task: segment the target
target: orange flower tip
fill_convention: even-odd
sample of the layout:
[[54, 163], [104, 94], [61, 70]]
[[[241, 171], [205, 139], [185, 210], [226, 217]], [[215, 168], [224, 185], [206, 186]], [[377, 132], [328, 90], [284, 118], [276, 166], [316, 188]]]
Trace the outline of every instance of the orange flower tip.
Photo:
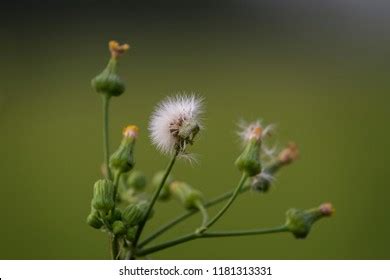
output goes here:
[[137, 138], [139, 133], [139, 128], [135, 125], [130, 125], [126, 127], [123, 130], [123, 135], [124, 137], [133, 138]]
[[260, 140], [262, 135], [262, 131], [263, 131], [262, 127], [258, 126], [254, 127], [251, 133], [251, 136], [248, 138], [253, 139]]
[[280, 152], [278, 156], [278, 160], [283, 164], [288, 164], [298, 159], [299, 155], [299, 151], [298, 147], [295, 143], [291, 142], [290, 142], [285, 149], [284, 149]]
[[120, 44], [116, 41], [115, 40], [111, 40], [109, 43], [109, 49], [111, 53], [112, 57], [112, 58], [116, 58], [121, 55], [125, 53], [130, 47], [128, 44]]
[[330, 203], [324, 203], [319, 206], [319, 208], [320, 212], [325, 216], [330, 216], [334, 214], [335, 212], [335, 210], [332, 204]]

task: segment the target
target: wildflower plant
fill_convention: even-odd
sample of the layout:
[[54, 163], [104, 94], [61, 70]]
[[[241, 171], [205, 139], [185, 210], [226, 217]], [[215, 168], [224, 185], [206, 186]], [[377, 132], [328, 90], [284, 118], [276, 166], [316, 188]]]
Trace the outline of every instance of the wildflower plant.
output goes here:
[[[149, 129], [151, 142], [159, 151], [169, 157], [170, 161], [165, 169], [156, 173], [151, 180], [151, 195], [146, 191], [147, 180], [141, 171], [133, 169], [136, 164], [134, 152], [140, 128], [132, 124], [124, 128], [122, 141], [117, 149], [111, 154], [109, 150], [109, 103], [112, 97], [120, 96], [125, 90], [125, 85], [117, 73], [117, 59], [130, 48], [127, 44], [121, 45], [115, 41], [110, 41], [109, 46], [111, 57], [105, 69], [92, 80], [92, 86], [103, 98], [103, 141], [104, 161], [102, 173], [104, 178], [100, 179], [94, 184], [91, 205], [91, 211], [87, 218], [88, 225], [107, 233], [110, 239], [112, 259], [136, 259], [195, 239], [267, 234], [289, 232], [296, 238], [305, 238], [309, 233], [314, 223], [322, 218], [331, 216], [334, 210], [330, 203], [325, 203], [316, 208], [305, 210], [292, 208], [286, 212], [286, 221], [278, 226], [270, 228], [258, 228], [246, 230], [213, 231], [213, 227], [227, 212], [238, 196], [250, 190], [262, 193], [268, 192], [278, 171], [297, 160], [299, 153], [297, 145], [291, 142], [277, 154], [276, 149], [270, 149], [266, 144], [266, 140], [273, 131], [274, 125], [263, 126], [261, 122], [242, 123], [238, 132], [242, 145], [242, 151], [235, 161], [235, 165], [242, 175], [236, 187], [212, 199], [206, 199], [200, 191], [186, 182], [174, 178], [171, 173], [177, 159], [194, 159], [188, 148], [195, 144], [197, 136], [203, 129], [201, 116], [204, 112], [204, 100], [195, 95], [179, 95], [167, 98], [157, 105], [150, 118]], [[157, 202], [167, 202], [173, 199], [179, 200], [183, 207], [183, 213], [160, 227], [147, 237], [143, 236], [145, 226], [149, 220], [159, 213], [154, 213], [154, 207]], [[198, 213], [202, 216], [198, 227], [187, 234], [156, 245], [148, 245], [173, 227]], [[222, 203], [220, 210], [213, 216], [209, 216], [208, 208]]]

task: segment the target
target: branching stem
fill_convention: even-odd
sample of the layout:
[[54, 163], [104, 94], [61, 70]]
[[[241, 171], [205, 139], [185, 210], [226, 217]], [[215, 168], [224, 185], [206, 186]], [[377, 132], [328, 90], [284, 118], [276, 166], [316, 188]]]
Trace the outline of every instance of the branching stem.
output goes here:
[[248, 177], [249, 176], [244, 173], [241, 178], [239, 183], [236, 188], [229, 200], [222, 209], [218, 212], [214, 218], [209, 221], [206, 225], [206, 229], [210, 228], [210, 227], [218, 221], [230, 207], [237, 197], [241, 190], [244, 184]]
[[[192, 210], [186, 211], [186, 212], [180, 215], [161, 227], [141, 242], [140, 242], [138, 247], [141, 248], [143, 247], [171, 228], [190, 217], [195, 214], [199, 212], [198, 208]], [[229, 191], [205, 203], [204, 202], [204, 207], [207, 208], [211, 207], [224, 201], [228, 199], [233, 195], [234, 191], [233, 189], [233, 191]], [[249, 186], [245, 186], [241, 189], [240, 193], [246, 192], [250, 189]]]
[[209, 232], [205, 232], [200, 234], [194, 233], [188, 234], [180, 237], [160, 244], [152, 247], [141, 250], [136, 252], [137, 256], [145, 256], [159, 251], [165, 249], [199, 238], [204, 238], [227, 237], [231, 237], [253, 235], [258, 235], [276, 233], [285, 232], [289, 231], [286, 225], [283, 225], [278, 227], [266, 229], [258, 229], [243, 231], [231, 231]]

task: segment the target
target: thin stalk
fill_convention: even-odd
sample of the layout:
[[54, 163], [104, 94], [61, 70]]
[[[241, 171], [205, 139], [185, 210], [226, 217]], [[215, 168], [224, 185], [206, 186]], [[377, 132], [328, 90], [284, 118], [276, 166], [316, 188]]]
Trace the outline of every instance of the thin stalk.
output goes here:
[[209, 221], [206, 225], [206, 229], [210, 227], [218, 221], [229, 208], [235, 200], [240, 192], [244, 184], [248, 177], [249, 176], [244, 173], [241, 178], [239, 183], [236, 188], [229, 200], [222, 209], [218, 212], [214, 218]]
[[241, 236], [256, 235], [267, 234], [283, 232], [287, 232], [288, 230], [287, 226], [283, 224], [283, 226], [273, 228], [265, 229], [244, 230], [242, 231], [229, 231], [211, 232], [207, 232], [202, 235], [201, 238], [225, 237], [236, 237]]
[[[141, 248], [143, 247], [171, 228], [190, 217], [195, 214], [199, 212], [199, 210], [198, 209], [194, 209], [186, 212], [180, 215], [169, 222], [158, 229], [153, 233], [146, 238], [141, 242], [140, 242], [138, 247]], [[234, 191], [229, 191], [205, 203], [204, 205], [205, 209], [213, 206], [228, 199], [229, 198], [233, 195]], [[242, 193], [249, 190], [251, 188], [248, 186], [246, 186], [241, 189], [240, 193]]]
[[[118, 258], [119, 250], [119, 241], [117, 236], [113, 234], [112, 235], [110, 238], [111, 244], [111, 253], [112, 257], [114, 260]], [[113, 187], [114, 185], [114, 203], [115, 201], [114, 206], [111, 211], [111, 215], [114, 215], [115, 207], [116, 203], [116, 199], [118, 190], [119, 180], [121, 174], [120, 172], [116, 172], [114, 176]]]
[[157, 200], [162, 189], [172, 169], [178, 155], [178, 149], [173, 156], [166, 169], [163, 177], [158, 188], [156, 190], [153, 196], [150, 204], [143, 219], [140, 223], [137, 230], [133, 244], [135, 248], [136, 247], [140, 236], [142, 232], [148, 218], [152, 210], [154, 205]]
[[142, 248], [143, 247], [162, 234], [177, 224], [184, 220], [188, 218], [199, 211], [200, 210], [194, 209], [186, 212], [164, 225], [158, 229], [153, 233], [147, 237], [141, 242], [139, 244], [138, 248]]
[[245, 231], [239, 231], [207, 232], [199, 234], [195, 233], [185, 235], [173, 240], [168, 241], [152, 247], [138, 251], [136, 256], [143, 256], [160, 251], [161, 250], [175, 246], [195, 239], [202, 238], [228, 237], [255, 235], [269, 234], [273, 233], [286, 232], [289, 230], [285, 225], [277, 227], [266, 229], [257, 229]]
[[207, 227], [205, 226], [207, 225], [209, 218], [208, 213], [203, 203], [199, 200], [198, 199], [195, 203], [198, 210], [201, 212], [202, 216], [202, 221], [201, 228]]
[[106, 175], [108, 179], [111, 179], [111, 173], [109, 167], [109, 154], [110, 156], [109, 149], [109, 104], [110, 96], [104, 94], [103, 96], [102, 94], [103, 102], [103, 142], [104, 162], [104, 167]]
[[118, 239], [116, 235], [113, 235], [110, 237], [111, 241], [111, 255], [113, 260], [117, 260], [118, 258], [119, 249], [118, 246]]
[[[113, 184], [114, 188], [114, 202], [116, 202], [117, 195], [118, 191], [119, 180], [120, 178], [121, 172], [115, 172]], [[115, 205], [113, 209], [114, 211], [115, 207]]]
[[144, 256], [161, 250], [178, 245], [185, 242], [192, 240], [197, 238], [198, 235], [196, 233], [192, 233], [180, 237], [176, 239], [169, 241], [163, 243], [137, 252], [136, 253], [137, 256]]
[[[205, 203], [205, 207], [207, 208], [215, 205], [226, 200], [232, 196], [234, 192], [234, 190], [227, 192]], [[240, 192], [241, 193], [248, 191], [251, 188], [248, 186], [246, 186], [242, 188]]]
[[[104, 164], [105, 176], [109, 179], [111, 179], [111, 173], [109, 167], [109, 104], [110, 96], [104, 94], [103, 96], [102, 94], [102, 102], [103, 108], [102, 106], [103, 114], [103, 144]], [[115, 259], [117, 254], [116, 251], [118, 247], [117, 246], [117, 242], [115, 237], [114, 236], [110, 236], [109, 238], [110, 242], [110, 249], [112, 257], [112, 259]]]
[[[162, 234], [166, 231], [200, 211], [197, 209], [186, 211], [186, 212], [178, 216], [166, 224], [161, 227], [149, 236], [143, 241], [139, 244], [140, 248], [144, 246]], [[211, 207], [230, 198], [234, 194], [234, 190], [222, 194], [204, 204], [204, 207], [207, 208]], [[279, 162], [276, 162], [265, 168], [272, 174], [276, 173], [280, 168], [281, 166]], [[240, 190], [240, 194], [247, 191], [250, 190], [250, 186], [245, 186]]]

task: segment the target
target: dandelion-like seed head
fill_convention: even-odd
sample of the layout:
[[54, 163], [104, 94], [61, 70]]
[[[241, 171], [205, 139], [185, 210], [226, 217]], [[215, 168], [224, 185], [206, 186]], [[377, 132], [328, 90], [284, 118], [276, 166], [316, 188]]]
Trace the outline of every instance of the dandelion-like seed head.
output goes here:
[[195, 137], [202, 128], [200, 116], [203, 111], [202, 108], [202, 99], [194, 95], [175, 95], [177, 96], [167, 98], [158, 104], [152, 115], [149, 126], [151, 140], [154, 145], [162, 152], [166, 154], [171, 154], [176, 151], [181, 155], [187, 155], [186, 150], [188, 144], [192, 145]]

